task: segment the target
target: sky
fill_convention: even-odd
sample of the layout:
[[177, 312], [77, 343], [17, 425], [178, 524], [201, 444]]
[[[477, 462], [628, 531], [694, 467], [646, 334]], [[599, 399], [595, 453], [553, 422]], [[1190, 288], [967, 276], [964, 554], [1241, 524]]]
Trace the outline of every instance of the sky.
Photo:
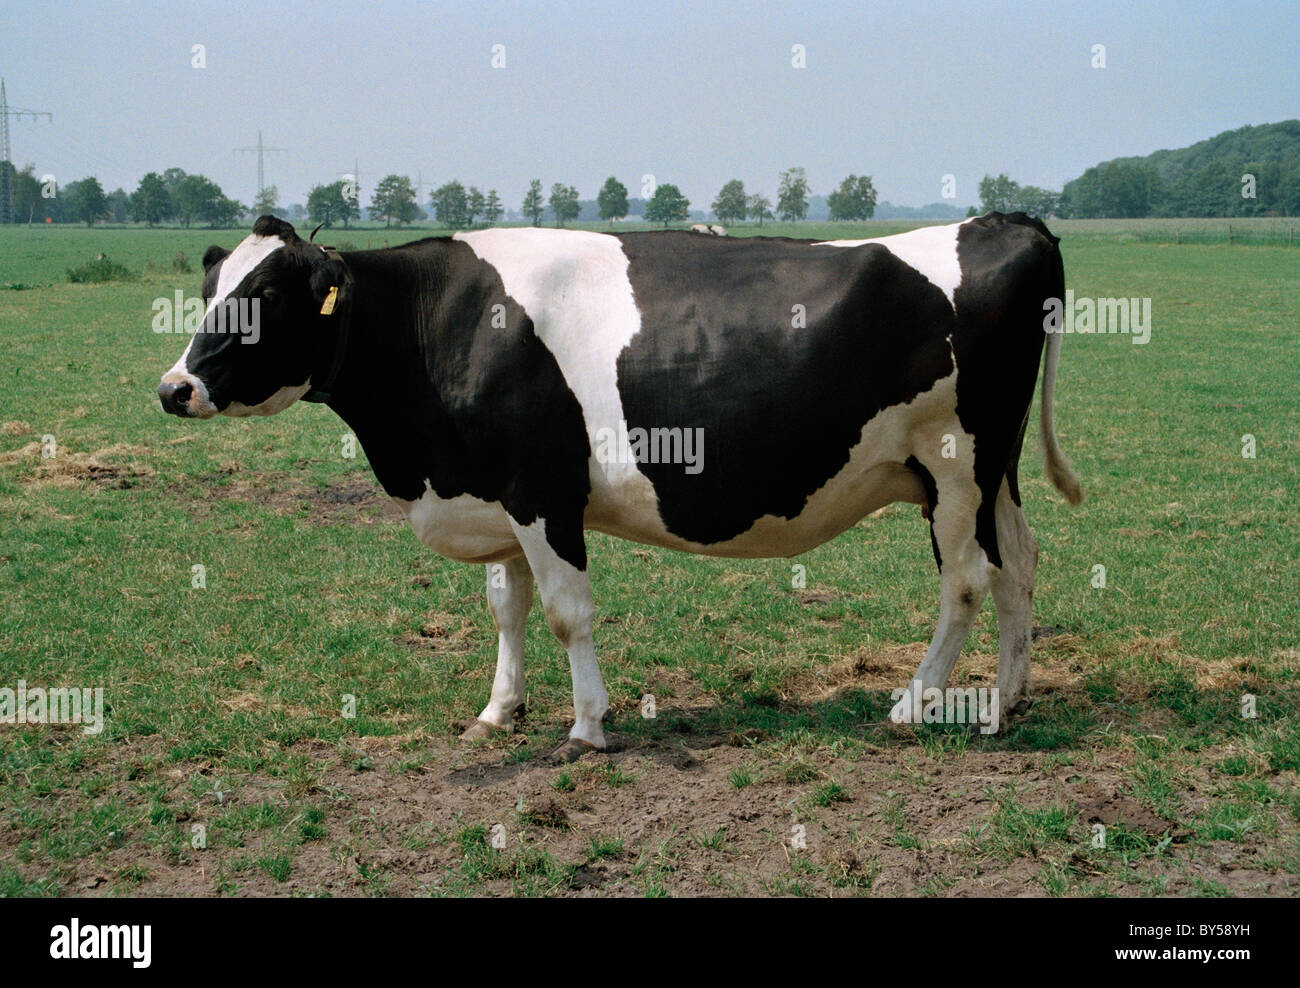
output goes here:
[[[828, 194], [848, 173], [871, 175], [881, 200], [916, 206], [941, 200], [944, 175], [955, 177], [955, 206], [972, 205], [981, 176], [1005, 172], [1021, 183], [1057, 189], [1097, 161], [1187, 145], [1230, 128], [1300, 117], [1300, 0], [1253, 2], [880, 2], [874, 0], [761, 3], [608, 0], [602, 3], [400, 2], [123, 2], [6, 0], [0, 11], [0, 68], [12, 106], [53, 112], [53, 122], [25, 118], [11, 124], [14, 161], [65, 182], [94, 174], [106, 189], [134, 189], [142, 174], [174, 166], [206, 174], [234, 198], [250, 204], [256, 190], [256, 156], [234, 150], [264, 142], [287, 150], [266, 154], [266, 181], [279, 187], [281, 205], [304, 201], [311, 185], [336, 181], [358, 164], [363, 205], [381, 176], [396, 172], [423, 181], [422, 205], [432, 187], [452, 179], [498, 190], [507, 208], [517, 208], [531, 178], [573, 185], [587, 199], [613, 174], [638, 196], [645, 176], [676, 184], [699, 210], [733, 177], [774, 199], [780, 170], [802, 165], [814, 194]], [[195, 67], [194, 45], [202, 45], [205, 67]], [[1104, 45], [1104, 67], [1096, 67], [1095, 45]]]

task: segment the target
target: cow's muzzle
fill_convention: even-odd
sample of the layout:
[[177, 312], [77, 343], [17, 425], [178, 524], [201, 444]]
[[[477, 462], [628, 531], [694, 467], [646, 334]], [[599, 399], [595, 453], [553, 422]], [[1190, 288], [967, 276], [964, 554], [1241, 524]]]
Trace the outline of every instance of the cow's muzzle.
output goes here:
[[193, 385], [187, 381], [164, 381], [159, 384], [157, 391], [162, 407], [166, 412], [183, 417], [191, 417], [190, 403], [194, 395]]

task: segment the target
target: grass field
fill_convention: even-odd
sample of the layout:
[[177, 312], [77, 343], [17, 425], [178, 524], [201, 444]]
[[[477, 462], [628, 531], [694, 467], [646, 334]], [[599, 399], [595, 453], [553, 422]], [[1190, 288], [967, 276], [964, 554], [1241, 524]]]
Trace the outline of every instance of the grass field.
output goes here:
[[[479, 568], [448, 563], [420, 546], [376, 489], [363, 455], [341, 456], [345, 425], [322, 406], [299, 406], [268, 420], [185, 422], [163, 415], [152, 391], [185, 342], [150, 330], [152, 300], [198, 289], [198, 275], [171, 271], [178, 249], [195, 265], [210, 242], [234, 246], [238, 231], [2, 229], [0, 244], [0, 685], [104, 687], [106, 728], [93, 737], [74, 726], [0, 725], [0, 895], [273, 894], [1293, 895], [1300, 886], [1300, 601], [1300, 406], [1300, 251], [1281, 246], [1149, 242], [1150, 223], [1058, 224], [1070, 287], [1080, 296], [1151, 296], [1155, 328], [1145, 347], [1119, 335], [1065, 338], [1057, 426], [1089, 498], [1071, 510], [1047, 483], [1030, 443], [1022, 467], [1026, 512], [1041, 547], [1036, 593], [1035, 707], [998, 737], [886, 724], [890, 689], [906, 683], [933, 629], [939, 598], [927, 531], [915, 507], [897, 505], [799, 560], [715, 561], [591, 537], [601, 663], [612, 700], [612, 753], [554, 769], [540, 758], [564, 737], [572, 709], [567, 661], [536, 610], [528, 629], [529, 715], [520, 735], [468, 749], [453, 738], [488, 696], [496, 647]], [[998, 645], [990, 599], [955, 676], [962, 683], [992, 685]], [[136, 274], [132, 281], [69, 285], [65, 272], [103, 251]], [[799, 225], [760, 232], [821, 238], [897, 233], [905, 224]], [[321, 241], [364, 248], [421, 235], [371, 229], [329, 232]], [[807, 589], [791, 589], [791, 563], [807, 566]], [[656, 696], [658, 717], [640, 716], [645, 693]], [[194, 565], [206, 567], [206, 589], [191, 587]]]

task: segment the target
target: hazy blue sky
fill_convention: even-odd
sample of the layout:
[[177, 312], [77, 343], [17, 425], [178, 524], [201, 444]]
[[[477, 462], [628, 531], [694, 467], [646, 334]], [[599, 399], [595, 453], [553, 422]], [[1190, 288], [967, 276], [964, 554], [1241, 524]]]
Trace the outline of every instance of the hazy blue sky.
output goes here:
[[[255, 161], [231, 150], [264, 139], [289, 151], [267, 157], [267, 182], [279, 185], [282, 203], [302, 202], [310, 184], [337, 179], [359, 159], [364, 204], [380, 175], [399, 171], [435, 185], [451, 178], [499, 190], [507, 206], [516, 209], [530, 178], [574, 184], [586, 199], [613, 173], [637, 195], [643, 173], [678, 184], [699, 209], [733, 176], [774, 198], [778, 170], [804, 165], [814, 193], [826, 193], [848, 172], [871, 174], [882, 199], [915, 205], [939, 200], [941, 175], [955, 174], [959, 206], [973, 201], [980, 176], [1004, 170], [1020, 181], [1056, 188], [1098, 160], [1192, 143], [1228, 128], [1300, 117], [1300, 0], [1228, 3], [951, 3], [818, 0], [812, 3], [657, 2], [552, 3], [374, 3], [62, 2], [6, 0], [0, 11], [0, 66], [11, 104], [54, 112], [54, 124], [25, 120], [13, 125], [14, 158], [66, 181], [94, 173], [107, 188], [134, 188], [143, 172], [174, 166], [207, 174], [244, 203], [256, 192]], [[194, 44], [205, 45], [207, 68], [190, 67]], [[807, 68], [793, 69], [791, 48], [806, 45]], [[1092, 45], [1106, 45], [1106, 68], [1092, 68]], [[495, 44], [505, 45], [506, 68], [490, 65]]]

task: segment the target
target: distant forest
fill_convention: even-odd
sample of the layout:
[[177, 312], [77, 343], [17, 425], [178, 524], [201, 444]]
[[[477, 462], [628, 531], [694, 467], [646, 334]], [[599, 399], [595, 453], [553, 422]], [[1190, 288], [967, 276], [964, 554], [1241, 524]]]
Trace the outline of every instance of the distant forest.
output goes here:
[[1119, 158], [1096, 165], [1062, 188], [1059, 213], [1062, 217], [1232, 217], [1300, 215], [1300, 120], [1292, 120], [1231, 130], [1185, 148], [1157, 151], [1144, 157]]

